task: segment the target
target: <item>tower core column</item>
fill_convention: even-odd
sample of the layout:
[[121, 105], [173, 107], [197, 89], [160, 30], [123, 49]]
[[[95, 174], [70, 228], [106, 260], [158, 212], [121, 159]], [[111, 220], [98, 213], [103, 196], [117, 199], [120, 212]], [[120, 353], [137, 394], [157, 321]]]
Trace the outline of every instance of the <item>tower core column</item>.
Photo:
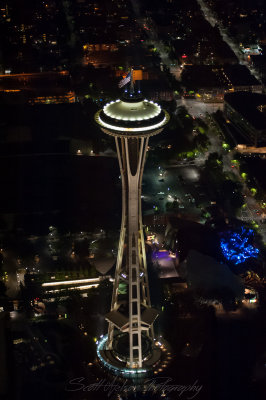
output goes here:
[[[141, 209], [141, 193], [142, 179], [149, 137], [159, 133], [169, 120], [169, 115], [157, 104], [137, 96], [130, 96], [108, 104], [96, 114], [95, 119], [104, 132], [115, 137], [116, 146], [121, 176], [122, 188], [122, 215], [120, 236], [115, 275], [111, 307], [110, 311], [105, 317], [109, 324], [106, 351], [110, 351], [109, 358], [119, 362], [131, 369], [140, 369], [145, 365], [146, 361], [152, 358], [154, 345], [153, 340], [153, 323], [159, 313], [151, 305], [149, 291], [147, 268]], [[120, 290], [122, 285], [126, 287], [126, 294]]]

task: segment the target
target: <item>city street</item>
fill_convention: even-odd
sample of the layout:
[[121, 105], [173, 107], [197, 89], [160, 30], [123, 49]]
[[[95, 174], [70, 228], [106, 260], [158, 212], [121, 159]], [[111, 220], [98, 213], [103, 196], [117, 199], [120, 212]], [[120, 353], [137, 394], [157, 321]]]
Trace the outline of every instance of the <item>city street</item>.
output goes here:
[[262, 235], [264, 243], [266, 243], [266, 224], [261, 222], [262, 220], [262, 211], [260, 206], [255, 199], [251, 194], [247, 186], [240, 175], [238, 168], [232, 168], [232, 161], [235, 157], [236, 151], [231, 151], [227, 153], [223, 150], [222, 145], [222, 140], [215, 126], [209, 124], [211, 122], [208, 117], [205, 121], [209, 126], [208, 136], [210, 140], [211, 144], [209, 148], [209, 153], [216, 152], [223, 156], [223, 168], [225, 172], [233, 172], [236, 176], [238, 181], [243, 184], [243, 192], [242, 192], [245, 197], [245, 208], [242, 208], [240, 212], [239, 218], [244, 221], [249, 222], [255, 221], [258, 226], [258, 231]]
[[202, 0], [197, 0], [198, 3], [201, 8], [203, 15], [205, 18], [210, 24], [213, 27], [217, 26], [220, 32], [222, 38], [228, 45], [234, 53], [235, 55], [238, 59], [239, 63], [246, 66], [249, 70], [252, 75], [254, 75], [260, 82], [260, 77], [258, 73], [251, 66], [251, 65], [246, 59], [244, 55], [241, 51], [238, 43], [235, 43], [229, 36], [226, 30], [222, 24], [217, 18], [212, 11], [206, 4], [207, 3]]

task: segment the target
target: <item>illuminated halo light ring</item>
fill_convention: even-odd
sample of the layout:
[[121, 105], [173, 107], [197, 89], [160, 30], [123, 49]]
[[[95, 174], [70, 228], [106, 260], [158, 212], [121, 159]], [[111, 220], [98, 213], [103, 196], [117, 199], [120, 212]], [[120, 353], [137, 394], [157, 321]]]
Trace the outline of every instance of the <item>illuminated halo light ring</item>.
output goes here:
[[120, 132], [125, 135], [129, 134], [130, 135], [136, 133], [135, 134], [141, 136], [141, 133], [145, 134], [143, 136], [155, 134], [156, 133], [152, 131], [156, 131], [161, 128], [168, 123], [168, 122], [170, 118], [169, 114], [165, 111], [164, 110], [165, 115], [164, 119], [160, 122], [156, 124], [150, 126], [136, 127], [137, 128], [132, 127], [128, 128], [115, 125], [108, 124], [101, 120], [100, 115], [101, 110], [100, 110], [96, 113], [95, 118], [96, 122], [102, 126], [103, 127], [111, 131], [110, 133], [115, 130], [114, 134]]
[[133, 376], [135, 375], [139, 376], [142, 374], [146, 374], [148, 370], [141, 368], [137, 369], [121, 368], [115, 366], [105, 360], [100, 353], [101, 350], [105, 350], [105, 346], [108, 339], [108, 335], [105, 335], [98, 341], [97, 346], [97, 354], [98, 358], [102, 364], [113, 372], [117, 374], [121, 374], [125, 376], [128, 374], [129, 376]]
[[106, 106], [104, 106], [103, 110], [105, 114], [113, 118], [120, 120], [130, 121], [131, 120], [140, 120], [153, 118], [159, 115], [161, 111], [161, 107], [158, 106], [155, 112], [151, 114], [144, 117], [140, 117], [140, 116], [136, 118], [132, 119], [131, 118], [131, 117], [128, 118], [124, 116], [122, 116], [113, 112], [110, 112], [109, 109], [106, 108]]
[[101, 336], [96, 343], [97, 347], [96, 350], [98, 359], [101, 365], [110, 370], [111, 373], [121, 376], [125, 378], [141, 378], [147, 376], [151, 374], [158, 373], [161, 369], [157, 368], [162, 368], [162, 371], [166, 367], [170, 361], [171, 357], [170, 356], [169, 347], [168, 343], [164, 340], [160, 339], [155, 342], [155, 346], [163, 349], [159, 358], [156, 363], [157, 373], [152, 366], [145, 368], [126, 368], [123, 366], [119, 367], [111, 363], [111, 361], [108, 362], [101, 354], [101, 350], [102, 351], [106, 350], [107, 341], [108, 339], [108, 335]]
[[159, 114], [155, 116], [153, 115], [152, 115], [148, 118], [136, 116], [132, 116], [130, 113], [126, 118], [119, 119], [115, 117], [112, 117], [108, 116], [102, 109], [102, 111], [99, 115], [100, 118], [104, 123], [121, 127], [126, 128], [146, 127], [155, 125], [158, 123], [162, 122], [165, 116], [165, 114], [164, 110], [161, 110]]
[[117, 100], [106, 104], [103, 108], [103, 112], [108, 116], [117, 120], [130, 121], [138, 120], [138, 121], [151, 119], [159, 115], [162, 110], [160, 106], [152, 101], [145, 100], [137, 101], [133, 103], [129, 102], [125, 100]]
[[130, 128], [121, 127], [108, 124], [101, 120], [100, 116], [99, 118], [99, 122], [102, 123], [100, 124], [108, 128], [118, 131], [132, 131], [136, 132], [140, 131], [147, 131], [152, 130], [158, 128], [162, 126], [166, 123], [166, 117], [160, 122], [156, 124], [149, 126], [146, 127]]

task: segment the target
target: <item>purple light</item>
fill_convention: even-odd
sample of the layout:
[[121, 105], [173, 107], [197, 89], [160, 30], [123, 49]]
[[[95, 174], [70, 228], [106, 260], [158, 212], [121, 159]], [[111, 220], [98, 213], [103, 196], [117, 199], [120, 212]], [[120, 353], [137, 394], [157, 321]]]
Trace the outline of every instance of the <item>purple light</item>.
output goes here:
[[156, 251], [154, 252], [153, 253], [153, 259], [164, 259], [169, 261], [173, 259], [170, 256], [168, 251]]

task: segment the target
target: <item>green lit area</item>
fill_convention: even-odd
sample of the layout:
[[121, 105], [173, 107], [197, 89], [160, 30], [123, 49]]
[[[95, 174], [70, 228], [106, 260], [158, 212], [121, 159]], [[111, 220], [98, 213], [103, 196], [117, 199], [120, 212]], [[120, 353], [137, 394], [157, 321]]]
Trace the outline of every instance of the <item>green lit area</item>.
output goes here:
[[128, 285], [126, 283], [122, 282], [119, 284], [118, 293], [122, 295], [126, 295], [128, 291]]

